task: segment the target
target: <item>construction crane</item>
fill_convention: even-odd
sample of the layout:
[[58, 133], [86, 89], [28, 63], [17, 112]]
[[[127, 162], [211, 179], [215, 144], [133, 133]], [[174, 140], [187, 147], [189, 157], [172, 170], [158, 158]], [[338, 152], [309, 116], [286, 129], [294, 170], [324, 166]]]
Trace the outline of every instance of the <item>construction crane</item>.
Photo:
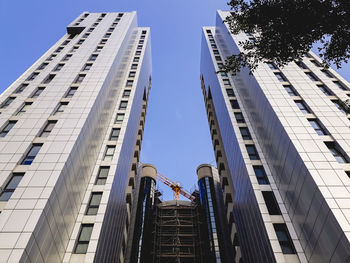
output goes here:
[[195, 197], [184, 190], [182, 188], [179, 183], [176, 183], [171, 180], [163, 175], [158, 173], [157, 174], [157, 179], [165, 184], [170, 187], [173, 191], [173, 199], [175, 200], [179, 200], [180, 198], [180, 194], [188, 199], [192, 201], [196, 198]]
[[[159, 173], [156, 174], [158, 180], [162, 182], [166, 185], [170, 187], [173, 191], [173, 199], [175, 200], [179, 200], [180, 198], [180, 194], [188, 199], [192, 201], [196, 198], [195, 197], [184, 190], [182, 188], [179, 183], [176, 183], [171, 180], [165, 176]], [[140, 162], [138, 164], [139, 166], [143, 164], [144, 163]]]

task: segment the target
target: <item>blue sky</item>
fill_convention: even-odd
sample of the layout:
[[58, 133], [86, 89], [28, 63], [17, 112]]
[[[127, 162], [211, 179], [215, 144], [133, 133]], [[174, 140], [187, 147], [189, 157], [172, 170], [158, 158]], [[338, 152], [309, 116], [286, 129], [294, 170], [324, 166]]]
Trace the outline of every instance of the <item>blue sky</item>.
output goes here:
[[[215, 25], [215, 11], [219, 9], [226, 10], [228, 0], [178, 0], [174, 1], [166, 0], [93, 0], [66, 0], [54, 1], [34, 0], [30, 1], [16, 0], [0, 0], [0, 21], [2, 28], [0, 46], [2, 60], [0, 66], [0, 93], [14, 81], [65, 33], [65, 27], [83, 11], [94, 12], [106, 12], [137, 11], [139, 26], [146, 26], [151, 27], [153, 71], [152, 87], [141, 154], [141, 161], [153, 163], [163, 175], [181, 183], [187, 190], [192, 190], [197, 181], [196, 174], [196, 167], [202, 163], [215, 163], [199, 78], [201, 27]], [[167, 187], [159, 184], [165, 199], [172, 199], [172, 193]], [[350, 81], [350, 65], [345, 65], [339, 72]]]

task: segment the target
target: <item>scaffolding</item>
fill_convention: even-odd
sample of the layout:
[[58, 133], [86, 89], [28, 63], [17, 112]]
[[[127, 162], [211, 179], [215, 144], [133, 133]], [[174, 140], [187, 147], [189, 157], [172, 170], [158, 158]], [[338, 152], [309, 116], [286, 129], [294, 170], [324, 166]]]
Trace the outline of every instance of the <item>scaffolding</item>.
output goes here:
[[200, 216], [198, 204], [194, 202], [176, 200], [174, 201], [169, 201], [158, 204], [154, 210], [153, 223], [154, 227], [152, 233], [153, 240], [152, 245], [153, 248], [151, 253], [153, 258], [153, 263], [161, 263], [165, 262], [170, 263], [199, 263], [204, 262], [202, 256], [202, 247], [200, 235]]

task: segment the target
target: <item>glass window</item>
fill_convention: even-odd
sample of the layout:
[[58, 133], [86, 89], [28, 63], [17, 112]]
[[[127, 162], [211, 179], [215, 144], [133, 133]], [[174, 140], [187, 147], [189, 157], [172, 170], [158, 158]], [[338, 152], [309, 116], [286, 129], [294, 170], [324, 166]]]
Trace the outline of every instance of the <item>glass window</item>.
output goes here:
[[230, 85], [230, 81], [227, 79], [223, 79], [224, 86], [225, 85], [231, 86]]
[[277, 77], [279, 81], [283, 82], [287, 81], [286, 77], [281, 73], [274, 73], [276, 77]]
[[135, 55], [141, 55], [141, 51], [137, 51], [136, 50]]
[[305, 72], [306, 75], [313, 81], [319, 81], [319, 79], [311, 72]]
[[343, 84], [338, 81], [333, 81], [334, 84], [339, 88], [343, 90], [348, 90]]
[[33, 73], [25, 80], [30, 81], [31, 81], [35, 79], [39, 74], [38, 72], [35, 72]]
[[234, 91], [232, 90], [234, 89], [226, 89], [227, 95], [230, 97], [234, 97], [235, 95]]
[[91, 32], [95, 29], [92, 27], [88, 29], [87, 32]]
[[253, 166], [254, 171], [258, 181], [258, 183], [263, 185], [265, 184], [269, 184], [269, 181], [267, 177], [264, 169], [263, 166]]
[[97, 59], [98, 55], [96, 54], [94, 54], [90, 56], [89, 61], [95, 61]]
[[131, 78], [135, 77], [136, 72], [135, 71], [131, 71], [130, 73], [129, 71], [129, 77]]
[[62, 44], [63, 45], [67, 45], [70, 41], [69, 40], [65, 40]]
[[0, 195], [0, 201], [8, 201], [15, 190], [20, 182], [24, 175], [24, 173], [13, 173], [12, 177], [11, 178], [3, 190]]
[[5, 137], [8, 133], [13, 127], [16, 123], [18, 121], [9, 121], [7, 124], [2, 130], [0, 134], [0, 137]]
[[328, 70], [324, 69], [320, 70], [328, 77], [330, 78], [334, 78], [334, 77]]
[[103, 158], [104, 161], [111, 160], [112, 160], [115, 150], [116, 146], [112, 145], [107, 145], [104, 156], [104, 160]]
[[15, 97], [11, 97], [7, 98], [1, 105], [1, 108], [7, 108], [15, 99]]
[[21, 84], [15, 91], [15, 93], [20, 93], [29, 85], [27, 84]]
[[26, 112], [28, 108], [32, 103], [33, 102], [26, 102], [17, 113], [16, 116], [19, 116]]
[[47, 122], [39, 137], [48, 137], [54, 127], [57, 122], [56, 120], [51, 120]]
[[268, 62], [266, 63], [271, 70], [277, 70], [278, 69], [276, 65], [272, 62]]
[[302, 113], [307, 114], [311, 113], [311, 111], [307, 108], [306, 104], [302, 101], [295, 101], [296, 104]]
[[127, 87], [131, 87], [133, 84], [133, 80], [127, 80], [126, 85]]
[[95, 52], [101, 52], [101, 51], [103, 47], [99, 46], [97, 48], [96, 46]]
[[137, 69], [137, 64], [132, 64], [131, 69]]
[[104, 44], [102, 45], [106, 44], [107, 40], [106, 39], [102, 39], [100, 42], [100, 44]]
[[72, 54], [69, 54], [65, 56], [62, 60], [63, 61], [68, 61], [72, 56]]
[[54, 67], [53, 71], [60, 71], [64, 65], [65, 64], [57, 64], [55, 68]]
[[91, 69], [92, 65], [93, 64], [85, 64], [83, 67], [82, 71], [89, 71]]
[[283, 255], [284, 254], [294, 254], [296, 253], [295, 250], [293, 243], [288, 231], [286, 224], [273, 224], [278, 240], [282, 250]]
[[109, 140], [113, 141], [117, 141], [120, 133], [120, 128], [113, 128], [111, 132]]
[[242, 136], [243, 140], [250, 140], [252, 139], [248, 128], [246, 127], [241, 127], [239, 128]]
[[56, 54], [53, 54], [49, 56], [46, 60], [48, 61], [52, 61], [56, 56]]
[[319, 88], [326, 96], [330, 96], [334, 95], [329, 89], [328, 87], [323, 84], [321, 84], [316, 86], [320, 87]]
[[296, 61], [298, 62], [294, 62], [301, 68], [304, 69], [308, 69], [308, 68], [303, 62], [299, 61]]
[[240, 112], [236, 112], [234, 113], [237, 123], [245, 123], [245, 120], [242, 113]]
[[247, 152], [249, 156], [250, 159], [253, 160], [260, 160], [260, 158], [256, 149], [254, 145], [246, 145]]
[[104, 36], [104, 38], [108, 38], [112, 35], [110, 33], [106, 33]]
[[64, 112], [64, 111], [68, 104], [68, 102], [60, 102], [59, 105], [56, 110], [54, 114], [55, 115], [57, 115], [63, 112]]
[[319, 123], [316, 119], [310, 119], [312, 120], [308, 120], [311, 125], [317, 133], [319, 135], [325, 135], [327, 134], [324, 129], [323, 129]]
[[297, 94], [293, 87], [290, 85], [283, 85], [285, 89], [290, 96], [297, 96]]
[[280, 211], [278, 203], [273, 192], [271, 191], [262, 191], [262, 194], [266, 205], [269, 213], [271, 215], [281, 215], [281, 211]]
[[133, 62], [139, 62], [139, 57], [134, 57]]
[[341, 153], [340, 149], [338, 148], [341, 148], [337, 146], [333, 143], [326, 143], [326, 145], [330, 151], [331, 153], [339, 163], [348, 163], [348, 161], [345, 156]]
[[72, 98], [77, 90], [79, 88], [75, 87], [71, 87], [67, 93], [65, 97], [68, 98]]
[[239, 105], [237, 100], [230, 100], [231, 105], [232, 109], [240, 109]]
[[57, 52], [58, 54], [58, 52], [62, 51], [64, 47], [59, 47], [54, 51]]
[[99, 206], [101, 201], [102, 196], [102, 192], [92, 192], [91, 195], [87, 208], [86, 213], [84, 214], [89, 215], [96, 215], [98, 211]]
[[36, 98], [37, 97], [42, 93], [45, 88], [44, 87], [41, 87], [37, 88], [37, 89], [32, 96], [32, 98]]
[[127, 107], [127, 101], [121, 101], [119, 108], [119, 110], [125, 110]]
[[74, 252], [77, 254], [86, 254], [87, 250], [93, 228], [93, 224], [82, 224], [79, 233], [76, 244]]
[[56, 74], [49, 74], [43, 81], [42, 83], [44, 84], [48, 84], [49, 83], [54, 79], [55, 75]]
[[79, 74], [74, 81], [74, 83], [81, 83], [84, 79], [86, 75], [82, 74]]
[[119, 113], [118, 113], [115, 120], [115, 123], [121, 123], [123, 121], [125, 114]]
[[81, 45], [85, 40], [86, 39], [81, 39], [75, 44]]
[[34, 144], [29, 151], [26, 156], [23, 160], [21, 164], [24, 165], [30, 165], [33, 161], [38, 153], [42, 146], [42, 144]]
[[124, 98], [128, 98], [130, 96], [131, 90], [124, 90], [122, 97]]
[[70, 51], [70, 52], [74, 53], [72, 52], [76, 52], [79, 47], [75, 46], [74, 45]]
[[86, 38], [91, 34], [87, 33], [86, 33], [81, 37]]
[[310, 62], [312, 62], [315, 66], [320, 67], [322, 67], [322, 65], [317, 61], [313, 59], [311, 59]]
[[42, 70], [50, 63], [45, 62], [41, 64], [37, 69], [38, 70]]
[[106, 181], [108, 175], [109, 169], [109, 167], [100, 167], [96, 180], [95, 185], [104, 185]]
[[137, 48], [137, 49], [141, 50], [142, 49], [142, 45], [138, 45]]
[[334, 104], [342, 113], [346, 114], [346, 112], [344, 108], [340, 103], [339, 100], [336, 100], [331, 102], [335, 103]]

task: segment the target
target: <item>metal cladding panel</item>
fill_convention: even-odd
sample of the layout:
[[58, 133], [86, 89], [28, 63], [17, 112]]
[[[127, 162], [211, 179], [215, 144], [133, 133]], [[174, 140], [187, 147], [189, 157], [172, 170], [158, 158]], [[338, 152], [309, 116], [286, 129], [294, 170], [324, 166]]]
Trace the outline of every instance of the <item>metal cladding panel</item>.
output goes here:
[[213, 63], [204, 33], [202, 37], [201, 72], [204, 78], [207, 94], [211, 93], [212, 98], [220, 132], [223, 142], [223, 146], [228, 163], [231, 177], [235, 188], [234, 205], [233, 214], [237, 228], [238, 235], [244, 260], [248, 262], [275, 262], [275, 260], [262, 217], [258, 206], [244, 161], [240, 150], [238, 141], [234, 131], [227, 107], [225, 106], [225, 102]]

